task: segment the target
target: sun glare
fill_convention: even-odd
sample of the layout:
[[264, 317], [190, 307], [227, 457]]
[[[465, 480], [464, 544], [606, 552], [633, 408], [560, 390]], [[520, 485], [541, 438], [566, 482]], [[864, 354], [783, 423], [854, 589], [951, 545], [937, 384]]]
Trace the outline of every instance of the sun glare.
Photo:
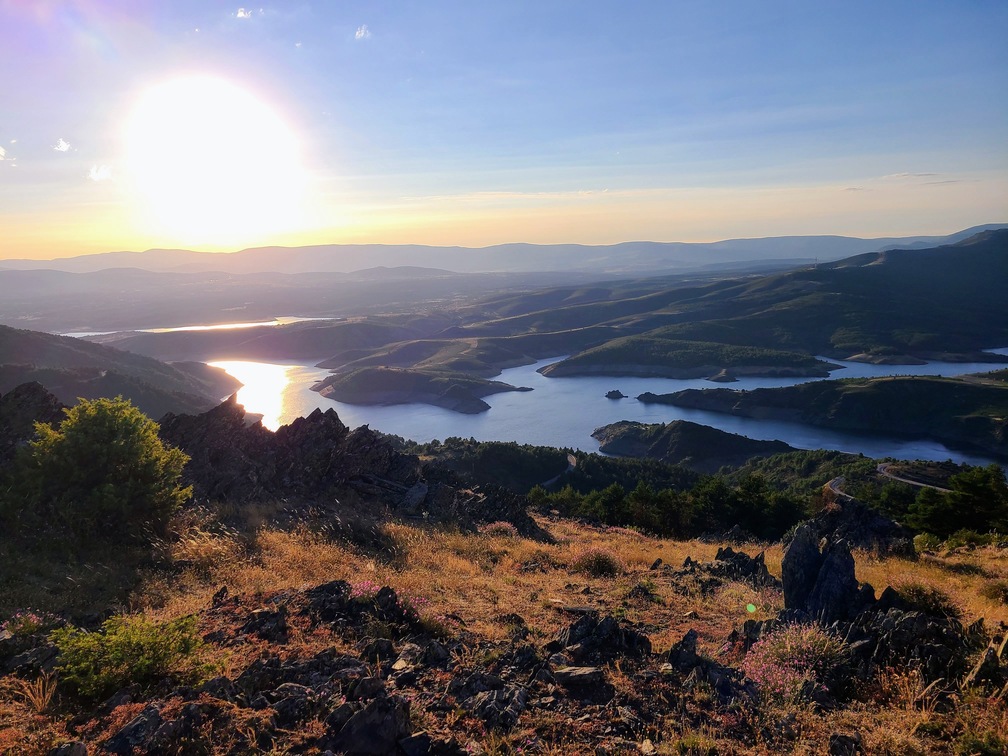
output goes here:
[[261, 234], [289, 230], [296, 224], [304, 179], [295, 134], [272, 109], [244, 90], [224, 80], [206, 77], [185, 77], [150, 87], [140, 98], [127, 121], [125, 136], [128, 168], [134, 182], [143, 220], [159, 233], [180, 242], [230, 244]]
[[244, 406], [247, 412], [261, 414], [263, 426], [275, 431], [281, 423], [285, 390], [289, 382], [288, 375], [292, 369], [290, 365], [285, 365], [226, 360], [210, 362], [210, 366], [220, 368], [244, 384], [237, 394], [237, 401]]

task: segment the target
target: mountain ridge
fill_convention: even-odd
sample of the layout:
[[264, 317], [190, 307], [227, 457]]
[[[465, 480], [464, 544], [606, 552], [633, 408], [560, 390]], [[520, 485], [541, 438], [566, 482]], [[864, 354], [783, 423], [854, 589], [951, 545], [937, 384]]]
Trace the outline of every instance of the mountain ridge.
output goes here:
[[[990, 223], [943, 235], [867, 238], [836, 235], [802, 235], [729, 239], [710, 242], [672, 242], [630, 241], [604, 245], [509, 243], [478, 247], [401, 244], [338, 244], [252, 247], [230, 253], [211, 253], [180, 249], [107, 252], [47, 260], [13, 259], [0, 261], [0, 269], [15, 270], [42, 269], [89, 272], [118, 267], [140, 267], [161, 272], [353, 272], [367, 268], [415, 265], [446, 269], [453, 272], [514, 272], [563, 270], [575, 262], [583, 269], [601, 272], [650, 272], [676, 266], [683, 270], [726, 262], [750, 262], [780, 255], [781, 247], [790, 251], [786, 257], [835, 259], [898, 246], [934, 246], [957, 241], [987, 229], [1008, 227], [1008, 223]], [[714, 260], [703, 259], [713, 253], [722, 257]], [[444, 264], [450, 259], [457, 265]]]

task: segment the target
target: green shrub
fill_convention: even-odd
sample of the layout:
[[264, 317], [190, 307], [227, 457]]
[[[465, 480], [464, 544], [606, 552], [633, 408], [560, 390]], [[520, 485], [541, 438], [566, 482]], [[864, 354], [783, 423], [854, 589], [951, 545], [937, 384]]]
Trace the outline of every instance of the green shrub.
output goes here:
[[941, 547], [942, 543], [941, 539], [933, 534], [929, 533], [922, 533], [915, 536], [913, 540], [913, 545], [916, 552], [921, 553], [929, 551], [932, 552], [936, 551]]
[[966, 529], [960, 529], [951, 534], [946, 540], [944, 544], [945, 548], [950, 549], [962, 547], [975, 548], [993, 545], [1000, 542], [1002, 537], [994, 533], [980, 533], [974, 530]]
[[169, 675], [183, 681], [197, 678], [205, 670], [196, 662], [195, 653], [203, 643], [196, 630], [195, 617], [187, 617], [164, 623], [156, 623], [140, 615], [128, 616], [112, 617], [104, 623], [100, 632], [90, 632], [72, 627], [57, 629], [50, 634], [51, 641], [59, 648], [57, 667], [62, 682], [82, 698], [94, 700], [102, 698], [131, 683], [147, 685]]
[[954, 753], [961, 756], [1002, 756], [1008, 752], [1008, 741], [991, 731], [981, 733], [967, 732], [958, 739]]
[[571, 562], [571, 568], [575, 571], [584, 573], [593, 577], [613, 577], [622, 573], [624, 569], [622, 562], [610, 552], [599, 548], [586, 548], [578, 553]]
[[15, 476], [22, 501], [19, 511], [22, 525], [31, 527], [45, 521], [49, 532], [53, 523], [61, 524], [77, 537], [136, 538], [149, 528], [161, 531], [174, 510], [190, 496], [192, 490], [180, 485], [181, 472], [189, 458], [180, 450], [165, 446], [158, 436], [158, 425], [144, 415], [128, 401], [120, 398], [84, 400], [66, 411], [66, 417], [56, 429], [44, 424], [36, 424], [36, 437], [18, 458]]

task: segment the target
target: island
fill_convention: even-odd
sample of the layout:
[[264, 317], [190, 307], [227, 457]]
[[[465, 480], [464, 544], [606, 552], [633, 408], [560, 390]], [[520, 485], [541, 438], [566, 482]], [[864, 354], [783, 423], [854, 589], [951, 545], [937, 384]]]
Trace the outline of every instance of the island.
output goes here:
[[603, 426], [594, 430], [591, 436], [600, 442], [600, 452], [616, 456], [649, 458], [672, 464], [680, 464], [700, 473], [713, 473], [725, 466], [741, 466], [751, 459], [792, 451], [793, 447], [779, 440], [766, 441], [757, 440], [687, 421], [677, 420], [668, 423], [646, 424], [633, 421], [621, 421]]
[[512, 391], [532, 391], [527, 387], [517, 387], [507, 383], [458, 374], [385, 367], [369, 367], [332, 375], [312, 386], [313, 390], [330, 399], [350, 404], [373, 405], [389, 405], [413, 403], [425, 403], [465, 414], [477, 414], [491, 408], [482, 398], [497, 393]]

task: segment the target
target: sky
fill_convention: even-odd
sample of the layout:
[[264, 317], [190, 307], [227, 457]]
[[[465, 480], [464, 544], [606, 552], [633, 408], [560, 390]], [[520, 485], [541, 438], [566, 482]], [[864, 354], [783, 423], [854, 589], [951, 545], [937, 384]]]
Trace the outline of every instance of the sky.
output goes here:
[[977, 224], [1008, 221], [1008, 4], [1005, 0], [733, 1], [724, 2], [552, 0], [283, 3], [251, 6], [189, 1], [0, 0], [0, 258], [59, 258], [103, 251], [177, 247], [220, 252], [273, 244], [378, 243], [482, 246], [510, 242], [605, 244], [631, 240], [694, 241], [801, 234], [839, 234], [868, 237], [950, 233]]

